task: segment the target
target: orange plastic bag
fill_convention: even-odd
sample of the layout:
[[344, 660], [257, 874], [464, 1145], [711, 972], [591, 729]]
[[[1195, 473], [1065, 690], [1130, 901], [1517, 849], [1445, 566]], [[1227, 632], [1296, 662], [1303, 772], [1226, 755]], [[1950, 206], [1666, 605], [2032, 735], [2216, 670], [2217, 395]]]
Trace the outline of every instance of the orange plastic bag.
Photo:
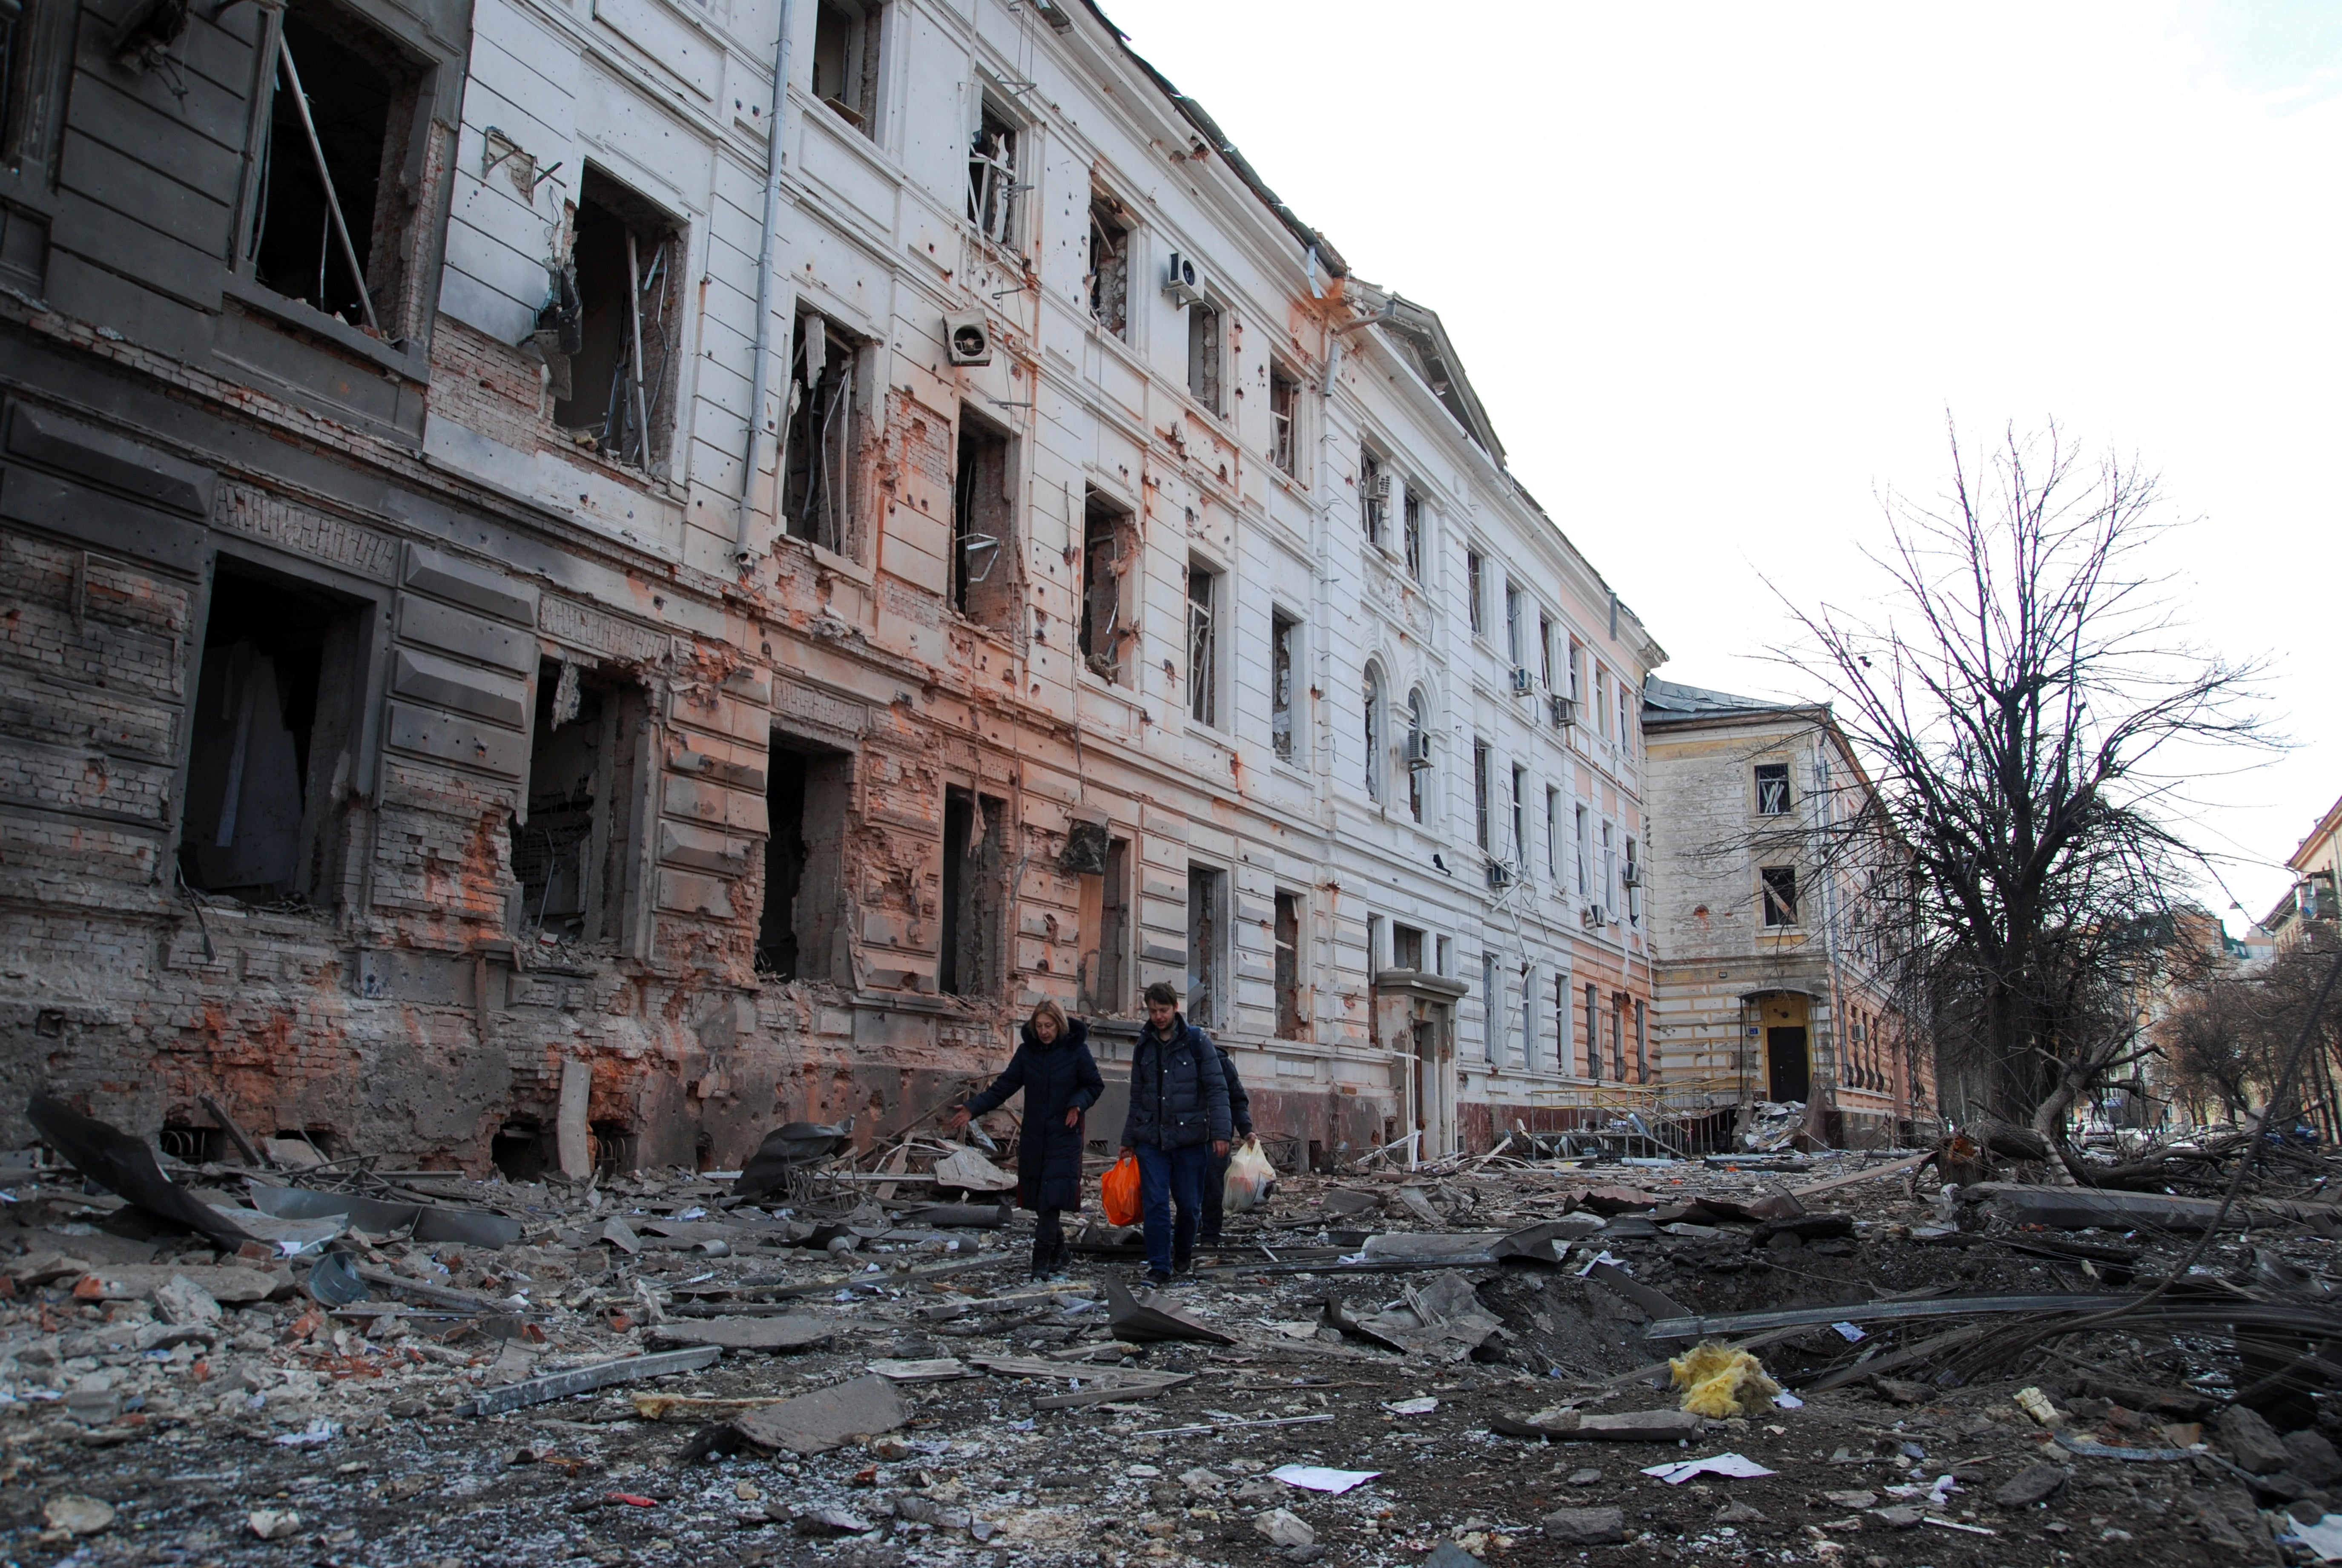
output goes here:
[[1101, 1196], [1104, 1213], [1109, 1223], [1118, 1226], [1136, 1225], [1142, 1218], [1141, 1175], [1135, 1155], [1125, 1154], [1103, 1174]]

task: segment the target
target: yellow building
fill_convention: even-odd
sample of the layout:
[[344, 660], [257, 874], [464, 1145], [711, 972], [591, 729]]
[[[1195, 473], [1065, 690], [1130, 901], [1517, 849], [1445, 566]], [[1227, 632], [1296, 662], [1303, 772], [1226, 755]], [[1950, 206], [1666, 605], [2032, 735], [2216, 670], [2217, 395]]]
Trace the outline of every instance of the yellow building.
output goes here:
[[2323, 924], [2330, 929], [2337, 917], [2337, 887], [2342, 884], [2342, 801], [2338, 801], [2323, 814], [2287, 860], [2296, 883], [2260, 924], [2272, 934], [2277, 951], [2288, 951], [2307, 942], [2313, 925]]
[[1899, 964], [1908, 954], [1907, 852], [1881, 813], [1875, 791], [1826, 705], [1775, 704], [1653, 679], [1646, 682], [1643, 714], [1648, 760], [1646, 797], [1652, 814], [1647, 922], [1655, 951], [1655, 1051], [1659, 1073], [1678, 1105], [1704, 1103], [1710, 1136], [1722, 1140], [1756, 1102], [1806, 1102], [1813, 1110], [1808, 1127], [1819, 1139], [1853, 1147], [1907, 1144], [1930, 1134], [1936, 1118], [1933, 1044], [1907, 1017], [1895, 984]]

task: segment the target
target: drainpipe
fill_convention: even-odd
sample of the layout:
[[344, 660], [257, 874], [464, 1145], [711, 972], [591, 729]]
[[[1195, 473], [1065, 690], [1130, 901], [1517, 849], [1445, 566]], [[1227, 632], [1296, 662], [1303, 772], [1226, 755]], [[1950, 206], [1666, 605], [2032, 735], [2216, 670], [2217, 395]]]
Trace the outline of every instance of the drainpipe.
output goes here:
[[775, 65], [775, 86], [768, 126], [768, 168], [765, 189], [760, 255], [758, 265], [749, 429], [736, 540], [735, 564], [746, 569], [760, 555], [752, 535], [756, 517], [753, 496], [767, 434], [766, 402], [771, 391], [771, 318], [777, 263], [779, 215], [784, 160], [784, 119], [790, 73], [796, 0], [781, 0]]

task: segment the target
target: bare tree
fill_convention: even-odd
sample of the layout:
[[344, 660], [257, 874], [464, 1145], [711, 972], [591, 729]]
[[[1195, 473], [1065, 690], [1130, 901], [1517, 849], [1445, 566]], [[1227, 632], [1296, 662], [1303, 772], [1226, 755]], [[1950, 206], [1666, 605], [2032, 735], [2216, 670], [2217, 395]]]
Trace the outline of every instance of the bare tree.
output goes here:
[[1873, 610], [1793, 609], [1815, 644], [1839, 722], [1875, 770], [1885, 808], [1913, 856], [1911, 928], [1927, 974], [1949, 1110], [1966, 1107], [2060, 1139], [2072, 1104], [2143, 1051], [2141, 992], [2163, 960], [2178, 874], [2194, 854], [2171, 826], [2181, 774], [2175, 754], [2207, 743], [2268, 744], [2251, 701], [2255, 667], [2195, 651], [2179, 639], [2143, 550], [2163, 529], [2154, 480], [2114, 458], [2085, 464], [2053, 427], [2036, 438], [2009, 432], [1984, 465], [1973, 464], [1953, 435], [1951, 494], [1932, 508], [1889, 497], [1890, 548], [1871, 557], [1889, 578]]

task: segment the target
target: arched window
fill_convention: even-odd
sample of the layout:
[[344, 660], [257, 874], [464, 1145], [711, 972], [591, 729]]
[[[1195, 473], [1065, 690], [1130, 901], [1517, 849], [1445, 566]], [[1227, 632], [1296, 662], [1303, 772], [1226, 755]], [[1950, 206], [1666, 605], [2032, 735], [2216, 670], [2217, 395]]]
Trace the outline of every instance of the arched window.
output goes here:
[[1426, 701], [1422, 687], [1411, 689], [1407, 698], [1408, 722], [1406, 743], [1408, 772], [1408, 804], [1412, 819], [1419, 824], [1425, 820], [1425, 806], [1430, 764], [1429, 734]]
[[1370, 664], [1365, 669], [1363, 686], [1365, 760], [1365, 784], [1369, 797], [1378, 803], [1384, 799], [1385, 759], [1383, 754], [1386, 748], [1381, 676], [1376, 665]]

